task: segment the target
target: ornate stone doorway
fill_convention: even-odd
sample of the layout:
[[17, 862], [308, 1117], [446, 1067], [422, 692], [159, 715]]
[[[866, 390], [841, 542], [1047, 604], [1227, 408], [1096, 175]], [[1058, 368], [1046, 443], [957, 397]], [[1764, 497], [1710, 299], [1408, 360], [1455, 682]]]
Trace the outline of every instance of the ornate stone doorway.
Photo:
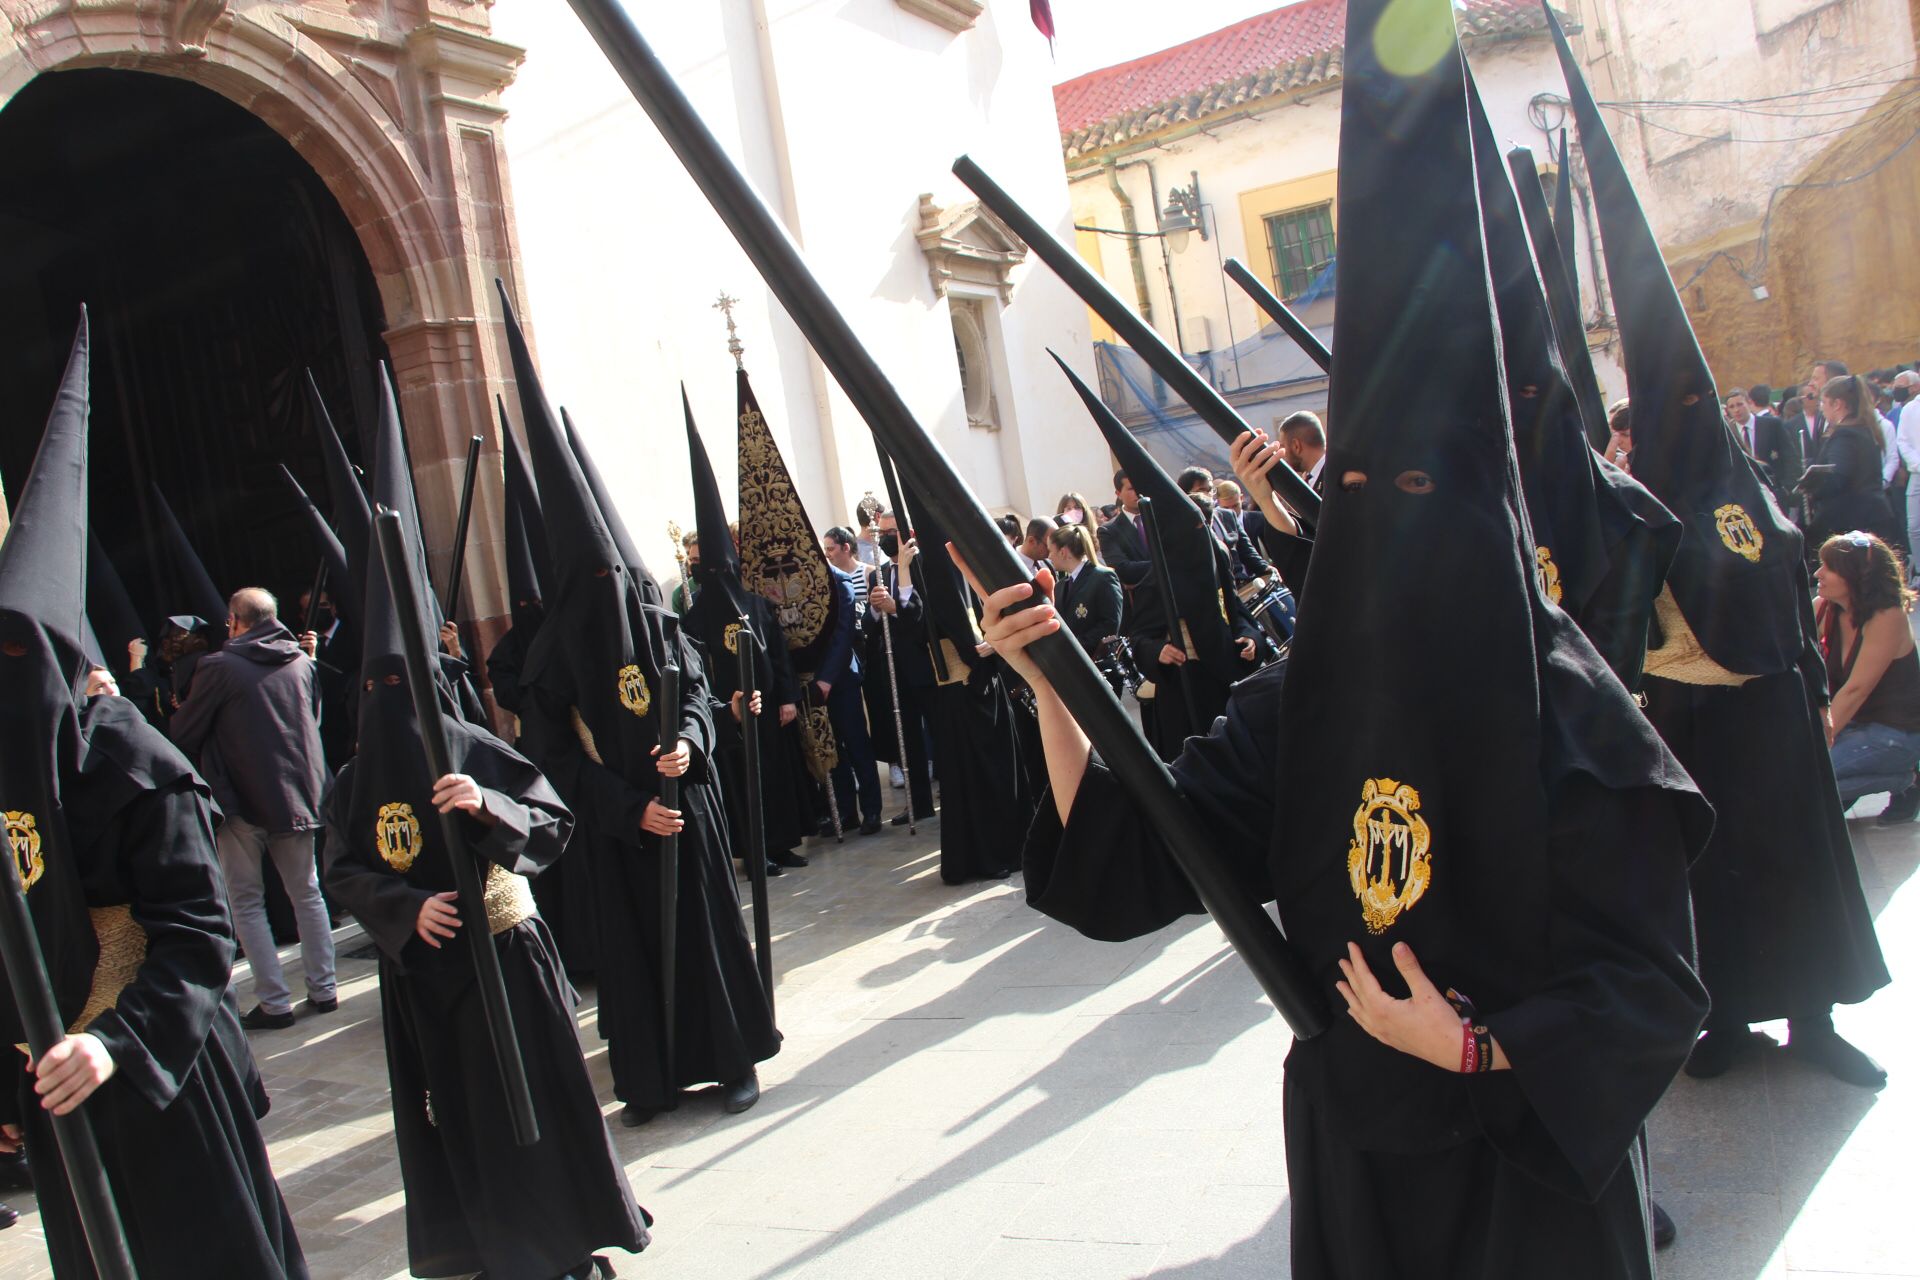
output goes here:
[[[463, 610], [486, 633], [505, 611], [498, 553], [500, 474], [492, 395], [508, 386], [492, 278], [519, 286], [498, 102], [523, 54], [489, 36], [487, 5], [466, 0], [330, 0], [230, 8], [223, 0], [0, 0], [0, 299], [0, 387], [30, 435], [47, 402], [80, 299], [96, 307], [95, 510], [139, 535], [135, 493], [103, 490], [120, 468], [164, 483], [223, 587], [244, 576], [296, 596], [314, 563], [297, 525], [284, 515], [271, 464], [285, 458], [323, 491], [295, 375], [312, 363], [343, 429], [355, 430], [368, 413], [366, 363], [385, 357], [394, 365], [433, 569], [445, 573], [461, 462], [470, 434], [486, 440]], [[0, 472], [17, 487], [34, 445], [0, 430]], [[54, 182], [27, 180], [32, 163]]]

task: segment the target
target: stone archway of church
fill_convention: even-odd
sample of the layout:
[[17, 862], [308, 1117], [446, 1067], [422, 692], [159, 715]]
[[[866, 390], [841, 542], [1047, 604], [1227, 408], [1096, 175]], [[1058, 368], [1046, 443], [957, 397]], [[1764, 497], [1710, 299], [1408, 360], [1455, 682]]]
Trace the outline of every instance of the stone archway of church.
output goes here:
[[81, 303], [88, 305], [93, 328], [92, 523], [151, 626], [159, 617], [192, 610], [155, 549], [158, 525], [149, 485], [162, 490], [222, 591], [259, 583], [292, 602], [312, 578], [317, 556], [310, 534], [289, 503], [275, 464], [286, 463], [325, 507], [325, 475], [300, 384], [311, 367], [352, 450], [370, 417], [376, 362], [387, 358], [381, 302], [366, 258], [346, 217], [313, 170], [278, 133], [226, 98], [184, 80], [101, 68], [40, 76], [0, 109], [0, 150], [10, 173], [0, 204], [0, 395], [16, 409], [0, 438], [0, 473], [13, 493], [25, 479]]
[[[221, 194], [258, 215], [275, 185], [286, 198], [269, 216], [308, 269], [295, 286], [313, 305], [279, 307], [282, 331], [256, 333], [229, 321], [255, 351], [242, 365], [296, 361], [313, 362], [334, 412], [349, 433], [368, 417], [370, 380], [353, 378], [352, 366], [386, 356], [394, 371], [431, 570], [443, 581], [469, 436], [484, 439], [461, 611], [482, 651], [507, 621], [500, 546], [503, 496], [493, 396], [513, 390], [494, 278], [518, 295], [520, 270], [499, 103], [525, 52], [491, 36], [489, 7], [469, 0], [318, 0], [240, 7], [219, 0], [0, 0], [0, 246], [0, 327], [36, 345], [0, 347], [0, 383], [17, 413], [0, 432], [0, 476], [17, 487], [33, 448], [11, 437], [37, 432], [58, 366], [79, 298], [47, 264], [45, 239], [71, 234], [62, 216], [32, 202], [14, 137], [31, 134], [37, 95], [73, 92], [77, 115], [58, 121], [70, 165], [110, 161], [124, 134], [149, 137], [158, 154], [134, 156], [158, 184], [192, 163], [194, 136], [164, 137], [164, 113], [89, 119], [80, 86], [95, 76], [229, 107], [236, 152], [199, 185], [164, 193], [186, 206], [140, 210], [132, 186], [110, 187], [111, 202], [126, 205], [131, 238], [145, 238], [149, 292], [128, 310], [142, 324], [176, 300], [163, 283], [188, 293], [233, 263], [245, 246], [202, 233], [224, 217]], [[325, 506], [304, 413], [278, 376], [241, 408], [193, 416], [112, 364], [96, 364], [96, 390], [106, 375], [122, 376], [131, 429], [144, 467], [190, 471], [191, 429], [222, 443], [205, 461], [242, 472], [241, 491], [273, 504], [266, 513], [225, 501], [217, 513], [190, 499], [182, 514], [225, 587], [238, 540], [292, 547], [297, 535], [276, 489], [261, 489], [254, 435], [269, 431]], [[309, 548], [270, 550], [271, 564], [234, 571], [295, 595], [313, 569]], [[219, 348], [185, 329], [173, 336], [210, 373]], [[211, 394], [182, 371], [164, 380], [175, 395]], [[114, 341], [112, 308], [94, 300], [97, 334]], [[96, 400], [96, 469], [110, 437]], [[257, 248], [264, 229], [241, 224], [237, 238]], [[114, 507], [132, 503], [132, 493], [113, 493]]]

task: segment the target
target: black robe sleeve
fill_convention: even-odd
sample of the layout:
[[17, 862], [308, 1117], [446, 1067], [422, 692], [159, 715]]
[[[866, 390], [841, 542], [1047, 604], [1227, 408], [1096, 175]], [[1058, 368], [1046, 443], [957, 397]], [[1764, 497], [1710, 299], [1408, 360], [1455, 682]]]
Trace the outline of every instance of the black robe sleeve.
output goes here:
[[1686, 836], [1671, 794], [1651, 788], [1612, 792], [1586, 774], [1573, 774], [1554, 798], [1552, 880], [1547, 965], [1531, 995], [1505, 1010], [1481, 1012], [1485, 1023], [1507, 1056], [1527, 1107], [1498, 1106], [1499, 1090], [1476, 1090], [1475, 1103], [1488, 1139], [1522, 1167], [1567, 1192], [1596, 1199], [1612, 1178], [1651, 1111], [1679, 1070], [1707, 1009], [1706, 993], [1695, 975]]
[[103, 1042], [119, 1072], [156, 1110], [168, 1107], [203, 1050], [230, 979], [236, 951], [214, 848], [211, 805], [191, 776], [132, 798], [103, 832], [99, 849], [112, 855], [134, 919], [147, 934], [147, 956], [113, 1007], [87, 1029]]
[[[1042, 796], [1024, 851], [1027, 899], [1032, 907], [1096, 940], [1120, 941], [1145, 935], [1203, 909], [1187, 879], [1128, 791], [1095, 756], [1090, 762], [1063, 829], [1050, 791]], [[1280, 690], [1286, 664], [1281, 661], [1236, 685], [1225, 711], [1207, 735], [1190, 739], [1172, 769], [1178, 786], [1253, 901], [1271, 900], [1266, 861], [1274, 818], [1273, 799]]]
[[1304, 523], [1300, 523], [1304, 536], [1287, 534], [1263, 520], [1258, 530], [1259, 540], [1268, 559], [1281, 580], [1298, 601], [1302, 595], [1313, 543], [1310, 530]]
[[649, 801], [658, 796], [657, 774], [647, 773], [651, 786], [629, 784], [621, 775], [589, 758], [573, 729], [569, 712], [550, 695], [535, 689], [522, 718], [522, 732], [529, 751], [539, 763], [541, 770], [580, 817], [587, 821], [596, 835], [638, 848], [642, 839], [640, 822]]

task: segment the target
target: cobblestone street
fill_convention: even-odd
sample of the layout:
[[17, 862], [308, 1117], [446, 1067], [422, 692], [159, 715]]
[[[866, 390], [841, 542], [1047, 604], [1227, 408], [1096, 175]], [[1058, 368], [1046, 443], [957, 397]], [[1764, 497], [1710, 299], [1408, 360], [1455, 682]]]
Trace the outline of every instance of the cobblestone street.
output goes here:
[[[618, 1259], [622, 1274], [722, 1280], [1008, 1277], [1273, 1277], [1287, 1274], [1287, 1202], [1278, 1089], [1287, 1034], [1214, 927], [1197, 918], [1140, 943], [1092, 944], [1024, 907], [1018, 883], [951, 889], [937, 879], [938, 821], [837, 847], [815, 842], [813, 867], [773, 881], [784, 1052], [762, 1068], [765, 1098], [744, 1116], [725, 1117], [711, 1091], [641, 1130], [613, 1130], [639, 1199], [659, 1219], [647, 1257]], [[1920, 1055], [1912, 1029], [1920, 1003], [1907, 961], [1920, 949], [1920, 826], [1883, 831], [1856, 820], [1853, 833], [1896, 983], [1867, 1005], [1837, 1011], [1836, 1026], [1890, 1069], [1893, 1082], [1878, 1095], [1852, 1089], [1773, 1051], [1714, 1082], [1678, 1081], [1651, 1125], [1657, 1193], [1682, 1231], [1660, 1273], [1675, 1280], [1753, 1280], [1760, 1277], [1920, 1276], [1920, 1244], [1910, 1226], [1914, 1135], [1920, 1134]], [[265, 1132], [316, 1280], [366, 1280], [407, 1275], [400, 1179], [392, 1139], [374, 967], [361, 942], [342, 963], [341, 1012], [252, 1040], [275, 1099]], [[0, 1235], [0, 1274], [18, 1280], [50, 1276], [30, 1197], [17, 1197], [22, 1222]], [[579, 1017], [602, 1098], [614, 1107], [590, 989]]]

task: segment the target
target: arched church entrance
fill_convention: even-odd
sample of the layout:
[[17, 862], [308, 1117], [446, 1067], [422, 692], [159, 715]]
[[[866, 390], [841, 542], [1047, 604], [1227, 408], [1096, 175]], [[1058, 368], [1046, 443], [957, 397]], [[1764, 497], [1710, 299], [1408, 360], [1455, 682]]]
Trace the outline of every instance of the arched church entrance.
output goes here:
[[14, 407], [0, 433], [0, 476], [13, 494], [25, 480], [82, 302], [93, 321], [91, 523], [150, 626], [164, 615], [194, 611], [163, 553], [155, 490], [163, 494], [221, 591], [264, 584], [291, 605], [313, 577], [317, 552], [276, 471], [285, 462], [325, 510], [328, 489], [301, 383], [310, 367], [352, 453], [372, 414], [377, 362], [387, 358], [382, 300], [354, 229], [314, 170], [279, 133], [219, 93], [184, 80], [129, 70], [83, 69], [40, 75], [0, 108], [0, 152], [9, 170], [0, 203], [0, 402]]

